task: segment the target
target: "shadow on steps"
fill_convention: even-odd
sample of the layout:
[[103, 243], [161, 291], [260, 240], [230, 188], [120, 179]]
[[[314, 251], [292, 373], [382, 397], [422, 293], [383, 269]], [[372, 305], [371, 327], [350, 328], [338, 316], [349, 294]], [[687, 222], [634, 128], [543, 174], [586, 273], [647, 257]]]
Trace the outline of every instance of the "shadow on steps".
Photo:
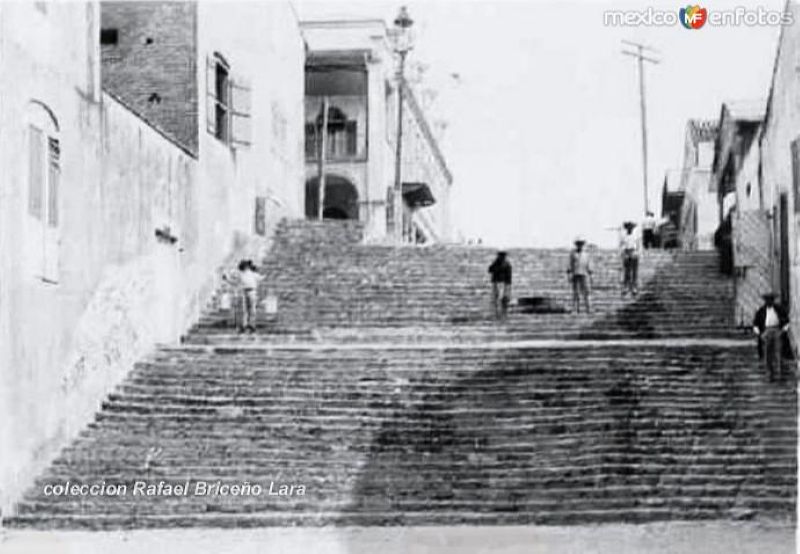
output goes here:
[[466, 379], [453, 379], [446, 373], [416, 376], [393, 400], [397, 406], [393, 416], [381, 423], [341, 524], [376, 525], [408, 525], [422, 522], [415, 513], [424, 512], [423, 524], [554, 524], [794, 517], [796, 455], [790, 446], [796, 439], [796, 420], [783, 426], [762, 413], [770, 404], [786, 414], [795, 414], [795, 391], [775, 393], [752, 372], [755, 361], [742, 361], [741, 354], [710, 346], [660, 351], [649, 349], [593, 349], [594, 363], [581, 363], [580, 356], [568, 356], [562, 364], [551, 359], [543, 365], [499, 353], [486, 358], [482, 369]]

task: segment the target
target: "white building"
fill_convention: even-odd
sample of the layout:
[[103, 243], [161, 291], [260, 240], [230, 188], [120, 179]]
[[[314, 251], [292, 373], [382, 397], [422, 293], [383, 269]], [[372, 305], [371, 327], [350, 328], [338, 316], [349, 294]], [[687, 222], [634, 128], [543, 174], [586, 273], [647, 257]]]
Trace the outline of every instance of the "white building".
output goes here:
[[[306, 216], [312, 218], [319, 216], [320, 172], [322, 165], [325, 181], [322, 217], [361, 220], [368, 240], [382, 240], [392, 233], [398, 110], [398, 86], [404, 86], [402, 163], [403, 235], [407, 242], [430, 242], [445, 241], [451, 238], [449, 202], [452, 177], [413, 89], [407, 82], [398, 83], [394, 53], [386, 24], [380, 20], [302, 21], [301, 28], [307, 44], [305, 117], [306, 125], [306, 179], [305, 196]], [[325, 162], [320, 164], [319, 153], [325, 142]], [[321, 129], [326, 122], [328, 127], [324, 141]], [[323, 105], [328, 102], [327, 119], [323, 111]]]
[[233, 257], [250, 251], [282, 216], [301, 217], [304, 45], [293, 10], [287, 2], [197, 3], [147, 2], [4, 2], [0, 6], [0, 217], [0, 507], [5, 513], [32, 479], [91, 418], [110, 389], [159, 342], [174, 342], [204, 308], [217, 284], [216, 271]]

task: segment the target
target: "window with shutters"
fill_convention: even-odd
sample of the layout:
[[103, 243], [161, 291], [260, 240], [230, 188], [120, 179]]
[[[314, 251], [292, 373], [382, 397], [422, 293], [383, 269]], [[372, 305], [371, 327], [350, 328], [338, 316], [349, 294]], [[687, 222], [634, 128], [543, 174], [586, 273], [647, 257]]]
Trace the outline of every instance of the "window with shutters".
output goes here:
[[225, 58], [219, 52], [207, 58], [207, 130], [220, 141], [233, 147], [249, 146], [251, 139], [251, 114], [250, 87], [242, 77], [233, 78], [230, 66]]
[[27, 209], [29, 217], [29, 224], [26, 235], [27, 239], [26, 252], [33, 274], [46, 282], [58, 282], [59, 250], [61, 149], [58, 133], [58, 124], [50, 109], [38, 102], [32, 102], [30, 108], [27, 143], [28, 149]]
[[228, 143], [230, 127], [229, 123], [230, 111], [230, 90], [229, 73], [228, 69], [221, 61], [217, 61], [214, 68], [215, 90], [215, 98], [216, 98], [214, 115], [215, 119], [215, 136], [220, 140]]

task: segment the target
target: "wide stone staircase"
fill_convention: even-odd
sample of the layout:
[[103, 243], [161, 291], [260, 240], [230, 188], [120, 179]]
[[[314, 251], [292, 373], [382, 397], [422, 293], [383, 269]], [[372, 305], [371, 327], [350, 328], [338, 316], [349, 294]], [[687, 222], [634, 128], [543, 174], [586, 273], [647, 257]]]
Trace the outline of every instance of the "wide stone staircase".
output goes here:
[[[752, 342], [732, 327], [731, 283], [717, 275], [714, 254], [649, 252], [642, 260], [642, 291], [636, 299], [621, 298], [616, 254], [595, 251], [594, 314], [530, 314], [516, 308], [504, 324], [491, 320], [486, 270], [494, 252], [470, 247], [394, 248], [359, 244], [360, 227], [343, 223], [284, 222], [266, 262], [262, 294], [278, 296], [278, 314], [261, 314], [258, 334], [232, 334], [229, 315], [212, 305], [181, 345], [164, 346], [137, 367], [105, 402], [94, 420], [31, 489], [7, 523], [17, 527], [102, 529], [191, 526], [508, 524], [558, 524], [719, 519], [794, 520], [796, 493], [796, 394], [794, 382], [769, 383], [758, 366]], [[567, 251], [511, 250], [515, 296], [546, 296], [569, 306], [565, 271]], [[127, 494], [48, 495], [46, 485], [126, 484]], [[245, 486], [250, 494], [196, 494], [198, 483]], [[163, 488], [160, 495], [135, 494], [136, 481]], [[164, 485], [188, 484], [187, 494], [163, 494]], [[289, 488], [294, 484], [294, 495], [268, 494]]]
[[[488, 337], [518, 339], [555, 338], [642, 338], [708, 336], [726, 337], [741, 336], [733, 327], [733, 289], [731, 281], [718, 273], [716, 255], [712, 252], [690, 252], [675, 254], [664, 251], [648, 251], [640, 263], [641, 292], [636, 299], [621, 297], [621, 263], [617, 251], [594, 251], [593, 313], [589, 315], [564, 313], [537, 314], [533, 317], [513, 308], [509, 321], [499, 327], [492, 319], [487, 269], [496, 252], [487, 248], [436, 246], [424, 248], [417, 247], [365, 246], [358, 243], [360, 232], [358, 225], [287, 221], [279, 230], [271, 256], [263, 268], [267, 277], [260, 293], [278, 296], [278, 315], [261, 314], [262, 329], [269, 335], [280, 335], [279, 341], [335, 338], [372, 341], [378, 338], [470, 340]], [[551, 299], [566, 310], [571, 310], [571, 294], [566, 272], [569, 250], [510, 249], [509, 258], [514, 268], [514, 297], [539, 296]], [[246, 337], [232, 337], [231, 315], [225, 310], [211, 310], [204, 316], [187, 339], [192, 342], [207, 343], [253, 340]]]

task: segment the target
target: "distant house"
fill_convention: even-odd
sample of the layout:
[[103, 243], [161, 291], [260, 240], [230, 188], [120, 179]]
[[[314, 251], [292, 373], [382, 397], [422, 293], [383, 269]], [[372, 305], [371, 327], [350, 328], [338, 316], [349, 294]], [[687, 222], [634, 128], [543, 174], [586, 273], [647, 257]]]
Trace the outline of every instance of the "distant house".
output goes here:
[[718, 132], [717, 121], [709, 120], [690, 119], [686, 124], [682, 168], [666, 172], [662, 192], [662, 215], [661, 241], [663, 246], [687, 249], [709, 249], [713, 247], [713, 235], [719, 223], [716, 195], [711, 179], [715, 140]]
[[659, 232], [661, 246], [667, 248], [676, 248], [682, 246], [681, 227], [682, 215], [685, 205], [685, 191], [680, 188], [681, 183], [680, 181], [681, 173], [678, 171], [668, 171], [665, 177], [662, 189], [661, 210], [662, 222]]
[[[404, 79], [398, 82], [391, 38], [383, 20], [304, 21], [300, 25], [308, 48], [305, 69], [305, 154], [306, 164], [305, 211], [308, 218], [352, 219], [363, 222], [367, 240], [382, 240], [392, 235], [398, 225], [402, 226], [402, 236], [406, 242], [437, 242], [451, 239], [449, 210], [452, 175], [412, 85]], [[399, 90], [403, 90], [401, 185], [402, 221], [395, 222], [395, 187]], [[324, 142], [324, 161], [320, 162]]]
[[719, 133], [715, 144], [711, 188], [716, 191], [719, 217], [720, 221], [726, 218], [734, 205], [760, 206], [763, 196], [758, 181], [758, 142], [765, 113], [765, 101], [753, 101], [751, 102], [727, 102], [722, 105], [719, 123]]
[[713, 235], [719, 222], [715, 190], [711, 181], [711, 175], [714, 152], [714, 146], [718, 133], [717, 121], [692, 119], [687, 122], [685, 134], [683, 164], [681, 171], [679, 188], [685, 196], [678, 225], [681, 245], [687, 249], [710, 249], [713, 245]]

